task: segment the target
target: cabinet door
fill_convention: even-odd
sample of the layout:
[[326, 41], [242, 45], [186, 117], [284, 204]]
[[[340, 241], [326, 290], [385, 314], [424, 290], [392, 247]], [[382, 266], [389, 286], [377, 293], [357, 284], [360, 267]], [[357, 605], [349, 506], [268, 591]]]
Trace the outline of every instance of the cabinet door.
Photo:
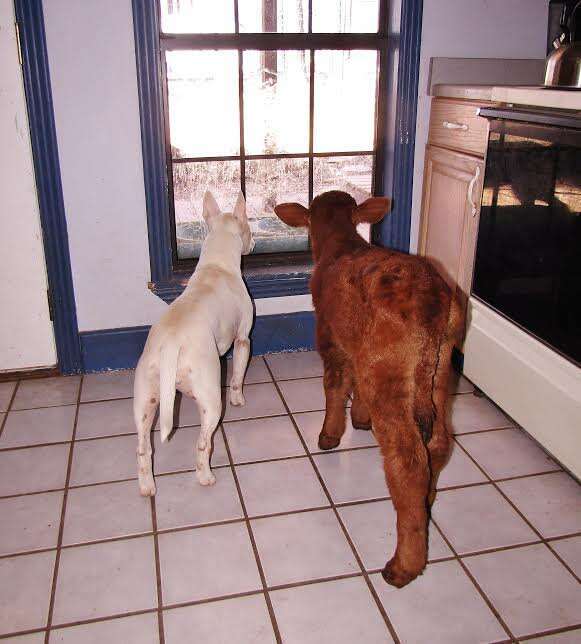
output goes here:
[[427, 146], [420, 240], [420, 254], [430, 258], [441, 274], [451, 286], [458, 285], [466, 297], [470, 294], [483, 179], [484, 161], [464, 154], [432, 146]]

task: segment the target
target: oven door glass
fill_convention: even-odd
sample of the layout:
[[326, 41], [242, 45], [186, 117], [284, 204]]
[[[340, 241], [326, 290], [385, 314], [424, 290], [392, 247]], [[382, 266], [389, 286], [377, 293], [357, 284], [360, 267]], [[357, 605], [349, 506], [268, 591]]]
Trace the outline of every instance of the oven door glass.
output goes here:
[[491, 124], [472, 294], [575, 363], [581, 363], [581, 130], [492, 119]]

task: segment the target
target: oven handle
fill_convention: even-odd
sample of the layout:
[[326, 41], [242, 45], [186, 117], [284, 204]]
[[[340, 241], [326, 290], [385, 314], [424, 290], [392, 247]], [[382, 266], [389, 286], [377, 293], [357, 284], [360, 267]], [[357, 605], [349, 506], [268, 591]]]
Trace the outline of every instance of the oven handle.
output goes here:
[[492, 119], [499, 119], [511, 121], [527, 122], [529, 123], [572, 128], [577, 129], [581, 129], [581, 119], [577, 113], [571, 115], [547, 110], [530, 108], [524, 109], [504, 107], [482, 107], [477, 109], [477, 114], [483, 118]]
[[475, 217], [477, 213], [477, 206], [474, 200], [474, 189], [479, 178], [481, 173], [480, 166], [477, 166], [474, 175], [471, 180], [469, 184], [468, 191], [468, 201], [471, 208], [471, 212], [473, 217]]

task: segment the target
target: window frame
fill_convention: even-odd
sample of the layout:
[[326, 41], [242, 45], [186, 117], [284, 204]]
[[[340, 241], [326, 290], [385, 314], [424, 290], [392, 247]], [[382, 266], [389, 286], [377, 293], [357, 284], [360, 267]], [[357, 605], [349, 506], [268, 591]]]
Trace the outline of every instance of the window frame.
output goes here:
[[[203, 157], [194, 161], [232, 159], [244, 164], [246, 159], [267, 158], [307, 158], [309, 162], [309, 203], [313, 195], [313, 162], [318, 157], [373, 155], [372, 194], [381, 196], [385, 191], [384, 179], [387, 124], [388, 0], [379, 0], [378, 33], [312, 33], [312, 0], [308, 1], [308, 33], [161, 34], [160, 0], [132, 0], [141, 125], [151, 273], [150, 290], [169, 303], [182, 292], [198, 260], [180, 260], [177, 256], [173, 195], [172, 160], [167, 114], [167, 81], [165, 73], [165, 52], [172, 50], [228, 49], [238, 51], [239, 78], [242, 74], [242, 53], [246, 50], [310, 50], [309, 149], [307, 153], [246, 155], [242, 138], [240, 154], [233, 157]], [[319, 50], [377, 50], [376, 112], [373, 151], [315, 153], [313, 149], [314, 71], [314, 51]], [[308, 284], [312, 268], [310, 251], [253, 255], [243, 258], [243, 275], [252, 296], [258, 298], [305, 294], [309, 292]], [[233, 0], [235, 9], [235, 31], [238, 32], [237, 2]], [[243, 98], [241, 97], [240, 123], [243, 128]], [[243, 89], [240, 81], [239, 92]]]

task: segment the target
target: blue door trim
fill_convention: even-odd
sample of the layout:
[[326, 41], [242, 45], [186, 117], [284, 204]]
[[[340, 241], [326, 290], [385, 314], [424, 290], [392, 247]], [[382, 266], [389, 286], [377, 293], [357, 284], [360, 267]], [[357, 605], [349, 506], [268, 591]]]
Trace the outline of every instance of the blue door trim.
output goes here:
[[376, 239], [381, 245], [409, 253], [415, 145], [415, 139], [417, 112], [419, 71], [423, 6], [423, 0], [402, 0], [399, 51], [394, 160], [394, 172], [392, 196], [392, 211], [377, 228]]
[[[86, 372], [94, 372], [121, 369], [134, 368], [143, 350], [150, 327], [142, 326], [117, 329], [107, 329], [80, 333], [83, 358]], [[260, 316], [256, 318], [250, 336], [253, 356], [276, 352], [311, 350], [315, 348], [315, 320], [313, 311], [295, 312], [295, 313]]]
[[43, 12], [41, 0], [15, 0], [16, 18], [19, 30], [24, 81], [39, 207], [49, 287], [52, 298], [52, 315], [59, 371], [64, 374], [79, 373], [82, 369], [82, 363], [72, 275], [55, 124]]

